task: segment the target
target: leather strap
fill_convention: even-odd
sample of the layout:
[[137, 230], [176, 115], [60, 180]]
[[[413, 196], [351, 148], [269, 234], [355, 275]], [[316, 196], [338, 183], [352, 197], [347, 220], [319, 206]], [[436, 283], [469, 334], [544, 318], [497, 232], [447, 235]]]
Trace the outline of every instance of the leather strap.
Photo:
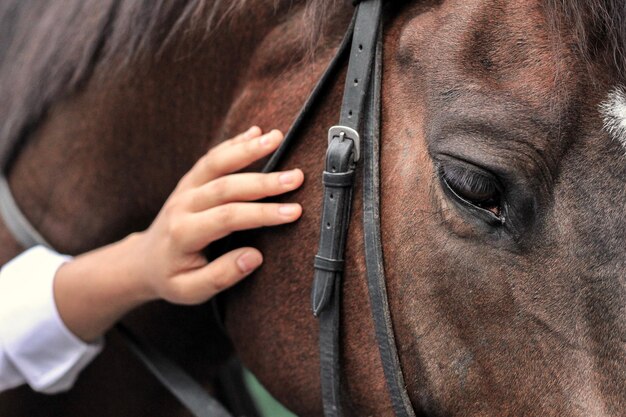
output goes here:
[[[353, 179], [354, 161], [354, 143], [350, 140], [333, 138], [327, 151], [326, 170], [323, 175], [325, 179], [332, 179], [324, 182], [324, 200], [322, 212], [319, 251], [314, 264], [315, 268], [312, 295], [313, 314], [319, 318], [320, 334], [320, 352], [321, 384], [324, 412], [326, 416], [341, 416], [340, 387], [339, 349], [340, 295], [344, 253], [352, 199], [352, 180], [348, 186], [344, 183], [346, 178]], [[341, 268], [325, 268], [329, 265], [342, 265]]]
[[[179, 366], [165, 357], [153, 347], [143, 342], [126, 327], [119, 323], [115, 326], [132, 352], [166, 389], [174, 396], [196, 417], [232, 417], [219, 402], [210, 396], [199, 383], [194, 380]], [[38, 245], [52, 247], [36, 230], [21, 211], [10, 190], [7, 179], [0, 171], [0, 217], [14, 237], [25, 249]]]
[[374, 63], [374, 72], [370, 94], [368, 116], [364, 123], [363, 146], [363, 222], [365, 255], [369, 294], [379, 351], [388, 388], [395, 415], [399, 417], [416, 417], [407, 392], [402, 370], [400, 365], [388, 301], [381, 240], [380, 221], [380, 174], [379, 170], [380, 162], [380, 93], [382, 81], [382, 37], [380, 35]]
[[162, 354], [151, 345], [142, 341], [123, 324], [118, 323], [115, 328], [123, 337], [128, 347], [152, 374], [172, 395], [178, 399], [193, 416], [198, 417], [233, 417], [229, 412], [186, 372], [177, 364], [173, 362]]
[[[315, 275], [313, 283], [312, 300], [313, 312], [315, 316], [319, 316], [329, 302], [331, 296], [335, 293], [333, 289], [335, 281], [340, 279], [343, 268], [335, 268], [343, 265], [343, 256], [349, 220], [354, 176], [354, 168], [353, 155], [354, 143], [350, 140], [334, 138], [327, 151], [326, 169], [323, 174], [324, 192], [320, 231], [320, 240], [318, 253], [314, 261]], [[336, 267], [327, 268], [332, 265]]]
[[366, 97], [369, 87], [369, 82], [372, 71], [372, 63], [375, 53], [379, 27], [381, 23], [382, 0], [362, 0], [356, 7], [356, 19], [349, 63], [345, 83], [340, 118], [340, 125], [354, 129], [358, 132], [361, 127], [361, 123]]
[[360, 157], [360, 137], [359, 132], [363, 118], [363, 111], [370, 82], [372, 63], [375, 52], [381, 17], [382, 0], [365, 0], [357, 6], [352, 44], [345, 85], [339, 125], [330, 128], [328, 136], [329, 145], [327, 150], [325, 171], [323, 175], [324, 192], [320, 231], [320, 240], [318, 252], [314, 264], [315, 269], [312, 293], [312, 306], [314, 315], [319, 318], [320, 346], [320, 373], [324, 415], [328, 417], [342, 417], [340, 354], [340, 307], [343, 260], [350, 216], [355, 167]]
[[337, 51], [322, 75], [305, 101], [303, 106], [287, 132], [282, 142], [264, 166], [261, 172], [267, 173], [275, 170], [278, 165], [297, 138], [303, 123], [310, 115], [315, 105], [330, 81], [337, 73], [340, 64], [348, 51], [354, 28], [356, 18], [356, 14], [354, 14]]

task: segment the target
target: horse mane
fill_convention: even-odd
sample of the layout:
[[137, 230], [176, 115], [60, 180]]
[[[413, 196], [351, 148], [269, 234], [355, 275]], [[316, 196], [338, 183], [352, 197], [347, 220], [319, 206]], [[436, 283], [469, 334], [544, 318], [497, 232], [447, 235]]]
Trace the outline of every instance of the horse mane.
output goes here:
[[[230, 15], [259, 0], [69, 0], [62, 1], [19, 0], [3, 0], [0, 4], [0, 103], [0, 169], [6, 169], [13, 153], [44, 116], [53, 103], [77, 91], [90, 78], [96, 65], [105, 65], [115, 58], [117, 62], [128, 63], [139, 57], [155, 55], [180, 32], [191, 27], [206, 31], [207, 36], [226, 21]], [[301, 17], [310, 23], [302, 40], [314, 44], [323, 32], [326, 16], [347, 0], [269, 0], [267, 5], [277, 10], [286, 7], [304, 7]]]
[[[228, 16], [256, 0], [67, 0], [63, 1], [19, 0], [3, 0], [0, 4], [0, 121], [0, 169], [5, 168], [11, 156], [9, 152], [34, 128], [54, 102], [74, 93], [89, 79], [96, 65], [105, 64], [115, 57], [127, 63], [140, 56], [156, 54], [181, 31], [192, 28], [203, 28], [208, 34], [224, 23]], [[555, 17], [562, 16], [574, 27], [581, 52], [590, 62], [597, 60], [598, 51], [608, 47], [618, 74], [623, 74], [626, 67], [626, 4], [621, 0], [545, 0], [549, 10], [553, 10]], [[319, 40], [329, 15], [348, 0], [272, 0], [267, 3], [276, 10], [286, 5], [305, 7], [302, 16], [306, 20], [308, 31], [302, 39], [313, 45]]]
[[621, 83], [626, 82], [626, 3], [622, 0], [548, 0], [548, 8], [553, 15], [552, 19], [555, 24], [565, 23], [573, 28], [576, 43], [579, 50], [589, 67], [598, 62], [609, 66], [616, 74]]

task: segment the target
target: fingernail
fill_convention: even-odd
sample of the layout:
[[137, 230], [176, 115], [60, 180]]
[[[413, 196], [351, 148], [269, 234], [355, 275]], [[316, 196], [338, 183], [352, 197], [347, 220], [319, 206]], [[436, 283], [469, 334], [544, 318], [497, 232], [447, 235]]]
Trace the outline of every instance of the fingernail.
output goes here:
[[250, 128], [245, 132], [244, 133], [244, 141], [248, 141], [257, 137], [259, 133], [257, 129], [260, 129], [256, 126], [254, 126]]
[[293, 183], [295, 179], [294, 171], [289, 171], [287, 172], [281, 173], [279, 176], [279, 182], [284, 185], [288, 185]]
[[272, 144], [274, 141], [274, 136], [271, 132], [264, 135], [259, 139], [259, 143], [263, 146], [267, 146]]
[[266, 146], [273, 145], [282, 140], [282, 133], [276, 129], [274, 129], [261, 137], [260, 142], [261, 144]]
[[249, 273], [260, 265], [262, 261], [262, 257], [258, 253], [254, 252], [245, 252], [237, 258], [236, 262], [242, 273]]
[[299, 209], [298, 205], [294, 204], [286, 204], [288, 205], [283, 205], [279, 206], [278, 211], [281, 215], [290, 216], [294, 215]]

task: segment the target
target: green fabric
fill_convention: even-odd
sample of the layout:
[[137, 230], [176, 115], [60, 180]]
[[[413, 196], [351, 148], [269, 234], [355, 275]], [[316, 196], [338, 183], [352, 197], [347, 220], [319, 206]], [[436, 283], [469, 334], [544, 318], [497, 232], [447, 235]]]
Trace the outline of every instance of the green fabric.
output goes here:
[[283, 406], [270, 395], [251, 372], [245, 369], [244, 375], [244, 379], [257, 408], [263, 417], [298, 417], [292, 413]]

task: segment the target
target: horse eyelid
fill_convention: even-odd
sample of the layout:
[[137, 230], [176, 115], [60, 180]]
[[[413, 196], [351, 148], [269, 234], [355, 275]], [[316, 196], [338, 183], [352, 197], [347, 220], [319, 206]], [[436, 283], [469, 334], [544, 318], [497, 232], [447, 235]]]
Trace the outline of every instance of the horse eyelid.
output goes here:
[[447, 169], [440, 165], [439, 170], [439, 174], [448, 184], [451, 188], [455, 189], [457, 188], [466, 190], [472, 193], [481, 194], [479, 193], [501, 194], [501, 187], [495, 178], [491, 178], [486, 175], [458, 167], [450, 167]]
[[[500, 199], [497, 204], [496, 210], [491, 210], [480, 206], [479, 203], [471, 201], [459, 194], [450, 183], [445, 174], [445, 169], [442, 164], [438, 164], [437, 169], [440, 181], [447, 191], [447, 193], [452, 195], [456, 199], [464, 205], [470, 207], [474, 210], [477, 210], [484, 215], [487, 215], [491, 221], [496, 221], [500, 225], [504, 225], [504, 210], [505, 212], [504, 202]], [[500, 197], [501, 194], [500, 187], [494, 183], [494, 189]], [[480, 176], [487, 181], [491, 181], [487, 177], [477, 173], [469, 174], [471, 175]]]

